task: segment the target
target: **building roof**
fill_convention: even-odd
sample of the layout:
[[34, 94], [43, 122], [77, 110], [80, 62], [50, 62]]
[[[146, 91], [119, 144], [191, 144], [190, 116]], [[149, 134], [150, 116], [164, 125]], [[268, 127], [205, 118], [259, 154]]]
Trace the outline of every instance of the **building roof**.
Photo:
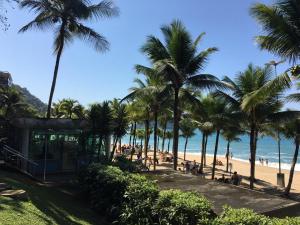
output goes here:
[[10, 122], [11, 125], [17, 128], [41, 129], [44, 130], [50, 129], [55, 130], [77, 130], [75, 129], [85, 130], [89, 128], [87, 120], [82, 120], [62, 119], [55, 119], [35, 118], [15, 118], [17, 119], [12, 119]]

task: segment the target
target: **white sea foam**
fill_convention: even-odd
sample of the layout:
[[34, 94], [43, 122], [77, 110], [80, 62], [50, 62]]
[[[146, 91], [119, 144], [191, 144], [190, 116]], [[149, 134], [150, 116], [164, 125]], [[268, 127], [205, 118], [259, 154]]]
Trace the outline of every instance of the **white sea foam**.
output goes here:
[[[291, 166], [291, 164], [285, 163], [281, 163], [281, 168], [284, 170], [290, 170]], [[269, 162], [268, 165], [268, 167], [275, 168], [279, 168], [279, 163], [271, 162]], [[249, 163], [249, 160], [242, 159], [234, 157], [231, 159], [238, 161], [246, 163]], [[193, 152], [193, 153], [188, 152], [187, 154], [189, 155], [198, 156], [200, 157], [201, 155], [202, 154], [198, 152], [198, 153]], [[295, 167], [295, 171], [300, 171], [300, 165], [298, 162]], [[258, 165], [263, 165], [259, 162], [261, 161], [256, 161], [257, 166]], [[215, 156], [212, 154], [207, 154], [207, 156], [211, 157]], [[217, 157], [224, 157], [224, 155], [217, 155]], [[267, 166], [265, 162], [264, 162], [263, 166]], [[182, 152], [180, 151], [180, 153], [184, 153]]]

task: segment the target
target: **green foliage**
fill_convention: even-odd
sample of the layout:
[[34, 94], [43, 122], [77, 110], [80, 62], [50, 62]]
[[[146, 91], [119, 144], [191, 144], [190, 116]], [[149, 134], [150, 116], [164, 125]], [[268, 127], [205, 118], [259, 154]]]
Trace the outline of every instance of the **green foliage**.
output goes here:
[[224, 207], [224, 212], [214, 221], [214, 225], [235, 225], [239, 224], [244, 225], [267, 225], [271, 224], [271, 220], [267, 217], [255, 213], [251, 210], [247, 209], [235, 209], [228, 207]]
[[174, 224], [179, 225], [183, 225], [187, 224], [191, 225], [204, 224], [211, 224], [211, 219], [214, 219], [214, 214], [211, 208], [211, 205], [208, 200], [201, 196], [200, 194], [192, 192], [183, 192], [179, 190], [168, 190], [166, 191], [161, 191], [155, 207], [155, 213], [158, 218], [159, 224], [166, 225]]
[[120, 223], [126, 225], [149, 225], [154, 224], [155, 218], [152, 213], [153, 206], [155, 202], [158, 197], [159, 191], [157, 186], [154, 182], [147, 180], [144, 176], [136, 175], [130, 175], [129, 177], [130, 181], [124, 196], [124, 201], [120, 218]]
[[288, 218], [288, 217], [284, 219], [278, 219], [276, 218], [272, 219], [271, 223], [269, 224], [272, 225], [296, 225], [300, 224], [300, 217]]
[[82, 186], [84, 190], [88, 193], [91, 205], [95, 209], [101, 213], [108, 215], [111, 219], [115, 219], [118, 217], [124, 194], [129, 181], [122, 171], [119, 168], [111, 166], [106, 166], [98, 164], [91, 164], [86, 170], [81, 172], [79, 176], [79, 182]]
[[129, 172], [140, 172], [142, 169], [141, 164], [130, 160], [124, 155], [120, 155], [122, 156], [117, 156], [112, 164], [115, 166], [119, 167], [122, 171]]

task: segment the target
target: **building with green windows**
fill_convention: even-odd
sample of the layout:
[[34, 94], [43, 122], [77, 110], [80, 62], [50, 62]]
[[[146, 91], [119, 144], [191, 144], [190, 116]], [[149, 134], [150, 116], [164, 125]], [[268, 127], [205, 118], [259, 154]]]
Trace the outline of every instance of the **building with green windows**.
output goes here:
[[43, 174], [44, 170], [48, 174], [64, 173], [77, 171], [80, 167], [99, 159], [99, 157], [108, 157], [110, 146], [110, 138], [108, 137], [103, 141], [102, 145], [99, 145], [99, 138], [92, 133], [88, 121], [84, 120], [58, 119], [46, 119], [24, 118], [10, 120], [9, 136], [8, 141], [8, 146], [20, 152], [24, 158], [34, 162], [34, 166], [30, 165], [30, 169], [28, 163], [22, 162], [22, 169], [36, 175]]

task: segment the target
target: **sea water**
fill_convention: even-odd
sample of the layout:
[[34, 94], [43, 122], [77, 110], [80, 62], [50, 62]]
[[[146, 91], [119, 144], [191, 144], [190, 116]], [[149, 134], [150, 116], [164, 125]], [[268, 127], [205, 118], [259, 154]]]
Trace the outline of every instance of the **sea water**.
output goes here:
[[[257, 152], [256, 156], [257, 164], [260, 164], [259, 158], [264, 158], [264, 163], [267, 158], [269, 167], [278, 168], [278, 154], [279, 156], [278, 149], [277, 140], [271, 137], [267, 136], [262, 136], [264, 137], [259, 137], [257, 145]], [[232, 142], [230, 145], [230, 151], [233, 155], [233, 159], [249, 163], [250, 153], [250, 149], [249, 145], [250, 141], [249, 135], [245, 135], [238, 137], [242, 140], [239, 142]], [[295, 147], [294, 141], [291, 139], [287, 139], [281, 136], [281, 168], [289, 170], [293, 158]], [[188, 154], [192, 154], [199, 155], [199, 161], [200, 159], [201, 145], [202, 139], [202, 135], [198, 130], [195, 135], [188, 140], [187, 151]], [[224, 157], [226, 153], [227, 147], [227, 141], [220, 135], [218, 151], [218, 155]], [[213, 155], [215, 146], [215, 133], [214, 135], [209, 136], [207, 144], [207, 155]], [[183, 152], [184, 148], [185, 140], [183, 137], [179, 137], [179, 152]], [[122, 141], [122, 143], [129, 143], [129, 136], [125, 136]], [[151, 135], [149, 142], [149, 146], [153, 146], [153, 135]], [[295, 170], [300, 172], [300, 162], [297, 162]], [[167, 150], [168, 140], [165, 140], [165, 150]], [[161, 149], [162, 139], [160, 139], [159, 144], [159, 149]], [[170, 147], [170, 151], [172, 151], [172, 141], [171, 139]], [[137, 144], [141, 143], [137, 139]]]

